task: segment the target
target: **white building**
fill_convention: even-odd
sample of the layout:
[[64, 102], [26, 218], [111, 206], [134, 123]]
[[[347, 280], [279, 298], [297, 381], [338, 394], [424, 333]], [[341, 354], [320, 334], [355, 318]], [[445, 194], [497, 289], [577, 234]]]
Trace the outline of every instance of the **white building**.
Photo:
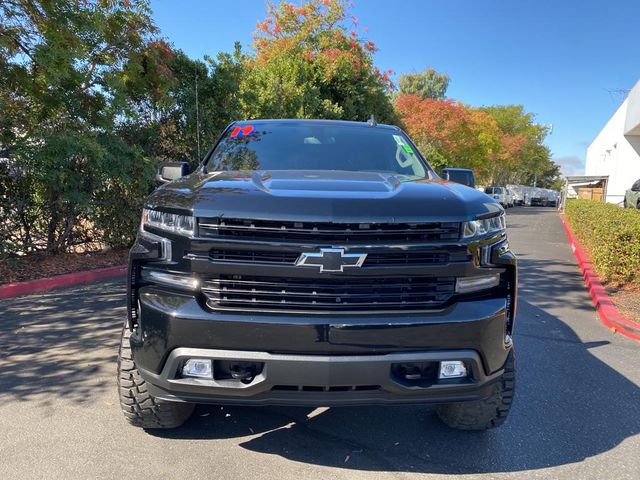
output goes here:
[[612, 203], [622, 203], [625, 192], [632, 184], [640, 178], [640, 80], [630, 92], [627, 97], [587, 149], [585, 176], [609, 176], [606, 192], [606, 201]]

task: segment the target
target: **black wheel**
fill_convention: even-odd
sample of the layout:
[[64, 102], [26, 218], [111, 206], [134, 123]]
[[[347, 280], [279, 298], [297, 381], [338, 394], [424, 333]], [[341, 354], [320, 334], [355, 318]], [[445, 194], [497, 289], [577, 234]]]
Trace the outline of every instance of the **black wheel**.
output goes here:
[[118, 375], [117, 380], [120, 405], [127, 421], [132, 425], [146, 429], [159, 428], [174, 428], [182, 425], [191, 415], [194, 409], [195, 404], [172, 402], [165, 402], [157, 399], [148, 393], [145, 380], [141, 377], [133, 359], [129, 341], [131, 332], [126, 324], [122, 331], [117, 366]]
[[626, 198], [624, 198], [623, 203], [623, 208], [628, 208], [628, 206]]
[[509, 354], [506, 362], [504, 372], [498, 381], [492, 385], [492, 393], [487, 399], [468, 402], [439, 405], [434, 409], [441, 420], [450, 427], [463, 430], [484, 430], [500, 426], [507, 419], [512, 403], [515, 390], [515, 356], [513, 350]]

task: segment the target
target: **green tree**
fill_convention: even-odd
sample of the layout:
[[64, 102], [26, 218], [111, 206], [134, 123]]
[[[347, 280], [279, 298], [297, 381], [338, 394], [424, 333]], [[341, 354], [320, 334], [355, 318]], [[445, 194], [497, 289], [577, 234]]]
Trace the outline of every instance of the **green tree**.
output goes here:
[[320, 118], [334, 118], [364, 121], [374, 114], [379, 121], [393, 122], [397, 120], [389, 95], [393, 86], [389, 77], [390, 71], [381, 72], [373, 65], [373, 54], [376, 48], [372, 41], [361, 38], [353, 27], [350, 31], [348, 23], [350, 16], [347, 5], [341, 0], [312, 0], [299, 6], [284, 1], [278, 5], [268, 4], [269, 15], [264, 22], [260, 22], [254, 37], [255, 57], [248, 62], [247, 74], [242, 83], [242, 113], [249, 118], [267, 117]]
[[534, 114], [526, 111], [522, 105], [501, 105], [497, 106], [482, 107], [481, 109], [493, 118], [503, 133], [503, 141], [505, 154], [500, 162], [495, 162], [492, 176], [495, 182], [502, 184], [511, 183], [530, 185], [536, 183], [538, 187], [552, 188], [559, 183], [560, 175], [559, 167], [551, 158], [551, 152], [544, 142], [550, 130], [547, 126], [536, 123]]
[[449, 85], [450, 79], [447, 74], [437, 72], [435, 69], [427, 68], [422, 72], [418, 72], [402, 74], [399, 78], [398, 83], [400, 93], [406, 95], [419, 95], [423, 100], [428, 98], [440, 100], [444, 99]]
[[[0, 2], [0, 104], [4, 113], [0, 129], [0, 153], [15, 174], [10, 178], [3, 178], [0, 213], [5, 226], [22, 236], [21, 252], [42, 247], [53, 254], [81, 241], [91, 240], [92, 234], [88, 215], [97, 208], [96, 199], [116, 182], [125, 189], [133, 188], [132, 176], [144, 169], [145, 162], [137, 149], [128, 147], [114, 132], [119, 117], [123, 112], [125, 96], [122, 91], [124, 66], [131, 56], [144, 50], [155, 30], [151, 21], [147, 2], [140, 0], [108, 0], [92, 2], [73, 2], [15, 0]], [[29, 225], [16, 221], [20, 212], [36, 221]], [[16, 198], [6, 195], [6, 191], [19, 191], [23, 196]], [[14, 190], [18, 183], [26, 187]]]
[[[139, 145], [147, 156], [157, 161], [188, 161], [196, 165], [220, 132], [230, 121], [240, 118], [240, 84], [246, 68], [247, 57], [237, 43], [233, 53], [220, 53], [214, 58], [206, 56], [204, 61], [191, 59], [181, 50], [169, 50], [168, 55], [163, 55], [161, 63], [132, 59], [126, 69], [130, 72], [128, 76], [129, 114], [118, 130], [130, 145]], [[152, 68], [141, 69], [140, 65], [156, 65]], [[162, 75], [155, 73], [159, 69]]]

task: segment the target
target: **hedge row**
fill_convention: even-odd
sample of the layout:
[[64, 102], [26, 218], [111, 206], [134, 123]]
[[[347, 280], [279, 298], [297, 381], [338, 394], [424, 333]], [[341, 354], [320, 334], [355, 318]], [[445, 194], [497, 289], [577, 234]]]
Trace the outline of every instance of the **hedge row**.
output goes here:
[[628, 284], [640, 285], [640, 210], [634, 209], [623, 209], [616, 205], [588, 200], [569, 200], [566, 206], [566, 216], [576, 237], [584, 247], [591, 257], [595, 271], [601, 279], [607, 283], [617, 286]]

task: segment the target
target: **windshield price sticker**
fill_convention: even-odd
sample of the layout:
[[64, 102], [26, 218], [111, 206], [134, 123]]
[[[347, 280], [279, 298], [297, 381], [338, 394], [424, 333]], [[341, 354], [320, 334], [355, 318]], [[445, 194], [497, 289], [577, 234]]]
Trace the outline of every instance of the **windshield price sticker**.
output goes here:
[[248, 136], [252, 134], [256, 128], [252, 125], [246, 125], [244, 126], [236, 126], [232, 131], [230, 135], [231, 138], [235, 138], [239, 137]]
[[406, 144], [404, 140], [401, 136], [397, 135], [393, 135], [393, 137], [399, 147], [403, 148], [405, 152], [410, 153], [408, 154], [413, 154], [414, 152], [410, 145]]

